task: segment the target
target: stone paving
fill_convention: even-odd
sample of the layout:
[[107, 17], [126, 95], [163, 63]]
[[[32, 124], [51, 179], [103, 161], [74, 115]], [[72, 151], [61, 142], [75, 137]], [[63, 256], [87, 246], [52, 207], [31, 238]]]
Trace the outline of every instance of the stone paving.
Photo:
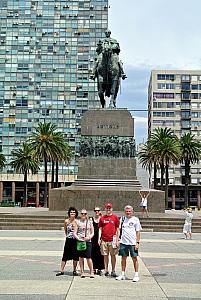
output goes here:
[[[142, 240], [140, 246], [140, 280], [137, 284], [132, 282], [133, 272], [131, 259], [128, 260], [127, 274], [128, 280], [119, 282], [112, 278], [107, 278], [103, 276], [95, 276], [94, 280], [87, 277], [83, 279], [79, 277], [73, 277], [71, 270], [71, 262], [68, 262], [64, 276], [56, 277], [55, 275], [59, 268], [63, 247], [65, 237], [63, 231], [0, 231], [0, 300], [57, 300], [104, 299], [108, 300], [147, 299], [166, 299], [173, 300], [189, 299], [193, 300], [197, 299], [201, 299], [201, 238], [200, 234], [193, 234], [193, 240], [184, 240], [182, 233], [162, 233], [142, 232]], [[117, 266], [117, 273], [120, 273], [120, 260], [118, 257]]]

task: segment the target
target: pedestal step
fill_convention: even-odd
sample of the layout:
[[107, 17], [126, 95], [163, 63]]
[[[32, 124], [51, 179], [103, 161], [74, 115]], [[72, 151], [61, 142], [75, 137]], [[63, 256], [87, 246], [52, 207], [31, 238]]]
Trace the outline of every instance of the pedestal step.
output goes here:
[[117, 187], [135, 187], [141, 188], [140, 182], [137, 180], [104, 180], [96, 179], [98, 180], [90, 179], [76, 179], [74, 183], [75, 186], [82, 186], [99, 187], [112, 187], [110, 186]]

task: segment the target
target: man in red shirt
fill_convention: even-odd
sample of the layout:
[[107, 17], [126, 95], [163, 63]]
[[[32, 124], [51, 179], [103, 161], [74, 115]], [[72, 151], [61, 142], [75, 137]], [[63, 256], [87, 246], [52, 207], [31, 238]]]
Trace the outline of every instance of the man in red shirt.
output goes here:
[[109, 256], [109, 252], [111, 256], [112, 271], [111, 274], [112, 277], [116, 277], [115, 269], [116, 263], [116, 255], [118, 251], [118, 242], [116, 236], [119, 236], [119, 218], [115, 215], [113, 214], [112, 209], [112, 204], [110, 203], [105, 204], [106, 214], [100, 218], [99, 225], [98, 224], [99, 230], [99, 242], [101, 249], [101, 253], [104, 257], [105, 275], [106, 276], [110, 275], [109, 274], [108, 270]]

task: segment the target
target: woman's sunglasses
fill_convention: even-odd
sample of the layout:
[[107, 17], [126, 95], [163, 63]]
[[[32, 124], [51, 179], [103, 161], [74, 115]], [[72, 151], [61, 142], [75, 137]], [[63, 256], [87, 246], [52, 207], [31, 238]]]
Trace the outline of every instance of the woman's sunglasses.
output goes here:
[[87, 213], [81, 213], [81, 215], [87, 215]]
[[100, 212], [100, 210], [94, 210], [94, 212]]

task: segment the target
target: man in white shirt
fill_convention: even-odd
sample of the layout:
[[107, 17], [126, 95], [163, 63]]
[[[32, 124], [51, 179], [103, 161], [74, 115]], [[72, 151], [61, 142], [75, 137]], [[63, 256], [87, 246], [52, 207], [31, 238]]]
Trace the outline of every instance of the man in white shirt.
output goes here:
[[118, 238], [120, 239], [120, 243], [119, 254], [122, 258], [121, 259], [122, 274], [117, 277], [116, 280], [125, 280], [126, 278], [125, 274], [127, 257], [129, 256], [129, 252], [132, 258], [135, 272], [133, 279], [133, 282], [137, 282], [139, 281], [139, 277], [138, 272], [139, 267], [137, 258], [140, 240], [140, 234], [141, 226], [140, 222], [138, 218], [134, 216], [133, 207], [129, 205], [127, 205], [124, 209], [125, 213], [125, 217], [121, 217], [120, 228], [120, 235]]

